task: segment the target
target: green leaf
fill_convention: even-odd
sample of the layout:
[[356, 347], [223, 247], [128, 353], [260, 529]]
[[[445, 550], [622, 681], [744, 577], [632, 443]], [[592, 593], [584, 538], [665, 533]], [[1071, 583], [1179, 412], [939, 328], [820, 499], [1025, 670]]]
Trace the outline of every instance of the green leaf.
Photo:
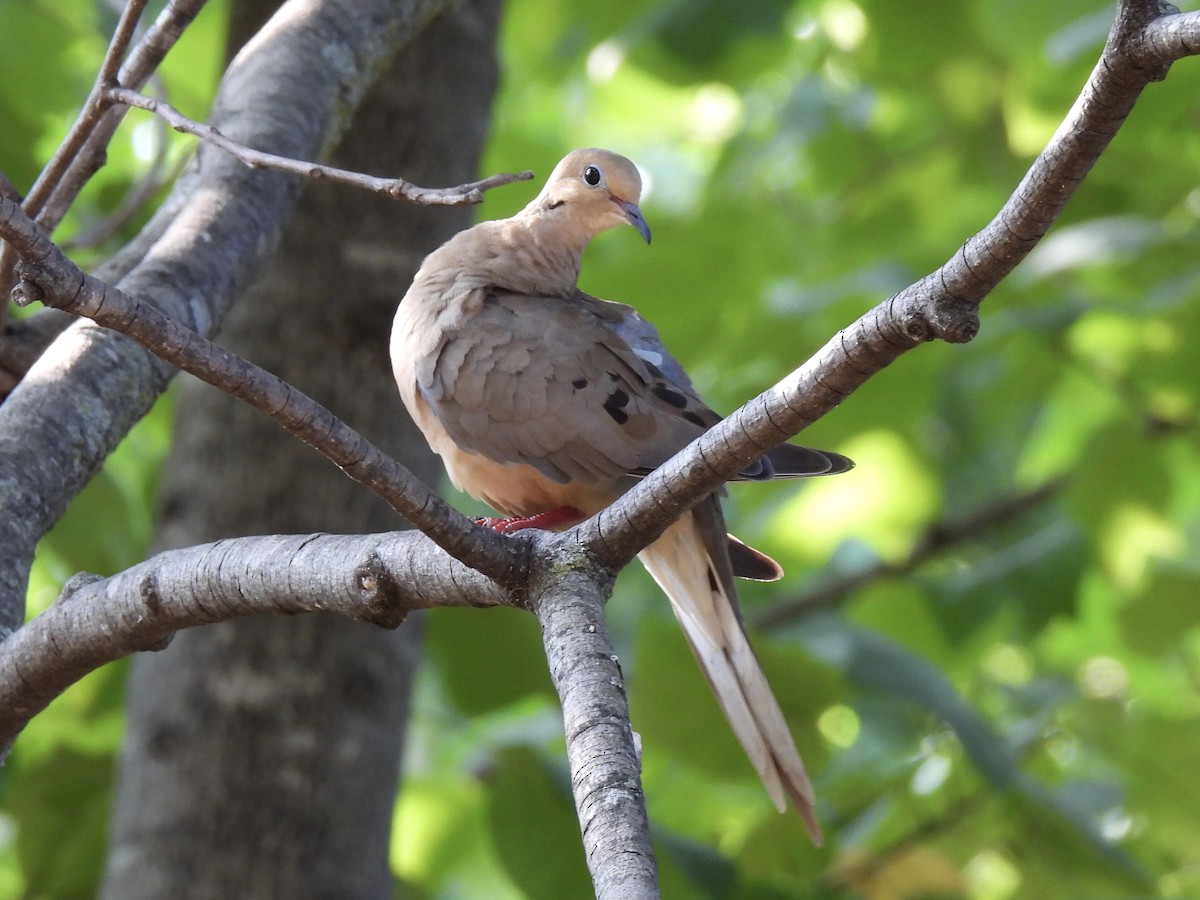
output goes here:
[[427, 619], [425, 642], [426, 650], [439, 667], [446, 688], [455, 706], [467, 715], [476, 715], [495, 710], [537, 694], [553, 694], [536, 619], [524, 611], [511, 608], [497, 608], [488, 610], [469, 609], [465, 610], [441, 609], [432, 611]]
[[1200, 574], [1185, 566], [1168, 562], [1159, 562], [1150, 566], [1147, 576], [1141, 586], [1120, 610], [1118, 617], [1121, 635], [1132, 650], [1153, 657], [1159, 657], [1173, 652], [1179, 645], [1180, 636], [1200, 624]]

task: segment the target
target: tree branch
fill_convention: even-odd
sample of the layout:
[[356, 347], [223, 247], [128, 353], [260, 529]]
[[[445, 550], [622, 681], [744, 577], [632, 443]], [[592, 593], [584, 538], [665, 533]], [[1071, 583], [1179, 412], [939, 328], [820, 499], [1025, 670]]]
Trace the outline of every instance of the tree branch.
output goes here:
[[994, 220], [972, 237], [941, 267], [874, 308], [836, 335], [804, 365], [720, 422], [612, 505], [578, 527], [580, 540], [606, 565], [617, 569], [665, 530], [677, 517], [761, 455], [796, 434], [841, 403], [852, 392], [908, 350], [935, 338], [958, 344], [972, 340], [979, 328], [978, 306], [991, 290], [1035, 247], [1108, 144], [1148, 83], [1164, 78], [1174, 50], [1200, 42], [1168, 41], [1165, 55], [1150, 56], [1146, 34], [1195, 33], [1194, 15], [1157, 17], [1174, 8], [1152, 0], [1126, 0], [1119, 5], [1117, 17], [1101, 57], [1071, 110]]
[[612, 575], [599, 569], [568, 536], [542, 533], [534, 541], [535, 570], [531, 577], [532, 607], [540, 622], [550, 673], [562, 706], [572, 788], [587, 860], [598, 900], [649, 899], [658, 897], [657, 874], [640, 775], [640, 759], [633, 738], [623, 676], [607, 632], [603, 609], [612, 588]]
[[76, 163], [84, 144], [97, 127], [110, 102], [104, 97], [104, 87], [116, 77], [139, 20], [148, 0], [128, 0], [124, 8], [103, 59], [96, 79], [80, 113], [48, 163], [42, 170], [24, 201], [25, 210], [52, 233], [55, 224], [46, 225], [39, 218], [49, 198], [63, 180], [66, 173]]
[[411, 611], [441, 606], [496, 606], [511, 602], [491, 580], [437, 551], [420, 533], [401, 532], [375, 535], [301, 535], [239, 538], [163, 553], [108, 579], [81, 573], [70, 581], [53, 605], [0, 643], [0, 757], [29, 720], [75, 681], [104, 664], [141, 650], [162, 649], [176, 630], [250, 615], [331, 612], [393, 628]]
[[[124, 109], [92, 109], [93, 99], [99, 104], [98, 87], [115, 79], [126, 85], [140, 88], [150, 77], [207, 0], [170, 0], [122, 66], [121, 61], [146, 1], [126, 4], [105, 55], [100, 72], [83, 109], [52, 159], [39, 175], [28, 197], [22, 198], [4, 175], [0, 172], [0, 194], [26, 204], [25, 208], [51, 235], [86, 183], [104, 163], [105, 150], [124, 114]], [[13, 284], [13, 273], [17, 260], [14, 250], [0, 238], [0, 292], [6, 295]], [[2, 357], [6, 374], [0, 378], [0, 401], [11, 391], [29, 365], [18, 368], [8, 357]], [[6, 306], [0, 303], [0, 325], [4, 324]], [[64, 152], [63, 147], [76, 144], [74, 151]]]
[[462, 205], [482, 202], [484, 191], [495, 187], [532, 179], [532, 171], [509, 174], [498, 174], [473, 182], [455, 187], [435, 189], [420, 187], [400, 178], [381, 178], [321, 164], [291, 159], [251, 148], [232, 140], [213, 127], [188, 118], [167, 103], [124, 88], [110, 87], [105, 94], [113, 102], [143, 109], [160, 117], [177, 131], [192, 135], [223, 150], [253, 169], [268, 168], [359, 188], [397, 200], [433, 205]]
[[[69, 162], [69, 166], [61, 178], [47, 185], [48, 196], [40, 209], [28, 209], [49, 233], [53, 233], [84, 186], [105, 162], [107, 147], [124, 117], [125, 109], [112, 107], [106, 102], [103, 114], [87, 136], [80, 150]], [[170, 0], [134, 48], [115, 76], [115, 82], [132, 89], [141, 88], [153, 75], [169, 51], [205, 5], [206, 0]], [[101, 86], [113, 83], [113, 78], [98, 82]], [[0, 284], [11, 284], [1, 279], [4, 273], [0, 271]]]

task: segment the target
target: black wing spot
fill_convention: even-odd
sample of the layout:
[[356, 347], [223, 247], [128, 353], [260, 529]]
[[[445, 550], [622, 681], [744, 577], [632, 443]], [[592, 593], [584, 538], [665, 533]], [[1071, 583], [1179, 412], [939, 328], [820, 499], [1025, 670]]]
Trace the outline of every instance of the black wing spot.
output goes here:
[[575, 389], [580, 390], [588, 386], [588, 381], [585, 377], [581, 377], [572, 381], [572, 385]]
[[709, 427], [702, 418], [694, 412], [690, 411], [685, 411], [682, 415], [684, 419], [702, 428], [706, 429]]
[[652, 388], [652, 392], [661, 400], [677, 408], [682, 409], [688, 405], [688, 400], [686, 396], [679, 392], [662, 385], [659, 385]]
[[620, 376], [616, 373], [610, 371], [606, 373], [613, 382], [616, 382], [620, 380]]
[[608, 414], [619, 424], [625, 424], [629, 418], [628, 414], [624, 411], [624, 407], [628, 404], [630, 397], [626, 392], [618, 389], [614, 391], [606, 400], [603, 407]]

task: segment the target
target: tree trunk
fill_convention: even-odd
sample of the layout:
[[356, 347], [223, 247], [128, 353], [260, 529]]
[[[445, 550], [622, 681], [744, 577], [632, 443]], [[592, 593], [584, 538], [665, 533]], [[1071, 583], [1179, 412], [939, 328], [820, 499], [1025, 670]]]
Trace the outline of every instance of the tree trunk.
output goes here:
[[[333, 617], [246, 620], [182, 632], [166, 651], [137, 657], [129, 689], [129, 723], [120, 768], [104, 896], [112, 898], [389, 897], [394, 892], [386, 858], [418, 638], [412, 622], [393, 633]], [[222, 341], [313, 395], [373, 440], [415, 465], [419, 476], [435, 479], [439, 470], [402, 411], [387, 361], [387, 335], [394, 310], [423, 255], [469, 222], [470, 210], [408, 206], [327, 184], [313, 183], [269, 271], [231, 313]], [[180, 391], [175, 443], [164, 480], [160, 547], [183, 546], [239, 534], [316, 531], [353, 532], [395, 529], [404, 525], [384, 504], [253, 410], [190, 380]], [[441, 17], [406, 48], [364, 102], [335, 158], [338, 165], [433, 185], [461, 183], [475, 176], [495, 83], [496, 0], [471, 0]], [[264, 17], [261, 4], [235, 8], [233, 47]]]

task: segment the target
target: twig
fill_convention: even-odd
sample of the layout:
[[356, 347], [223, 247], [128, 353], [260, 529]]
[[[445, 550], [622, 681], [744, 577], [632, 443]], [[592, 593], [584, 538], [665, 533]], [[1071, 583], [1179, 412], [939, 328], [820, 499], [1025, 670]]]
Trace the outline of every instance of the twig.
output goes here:
[[894, 577], [911, 572], [938, 554], [959, 544], [972, 541], [1036, 508], [1054, 496], [1066, 482], [1066, 478], [1056, 478], [1029, 490], [993, 501], [966, 516], [944, 519], [930, 526], [906, 558], [896, 562], [878, 561], [857, 572], [820, 584], [793, 600], [775, 604], [755, 618], [756, 626], [765, 629], [777, 628], [822, 609], [828, 609], [840, 604], [867, 584], [880, 579]]
[[[51, 234], [58, 221], [48, 223], [43, 215], [48, 200], [64, 180], [68, 171], [76, 164], [86, 141], [93, 133], [107, 109], [108, 102], [103, 95], [103, 86], [114, 79], [135, 32], [137, 23], [149, 0], [128, 0], [104, 55], [99, 72], [84, 105], [68, 133], [38, 177], [23, 202], [24, 209]], [[6, 245], [0, 245], [0, 291], [6, 291], [11, 286], [16, 257], [12, 249]]]
[[[80, 115], [48, 165], [40, 174], [26, 201], [26, 209], [51, 235], [83, 187], [104, 162], [104, 151], [123, 118], [124, 108], [112, 109], [105, 103], [101, 106], [99, 77]], [[146, 82], [189, 24], [204, 5], [207, 0], [171, 0], [134, 48], [127, 62], [117, 70], [116, 78], [127, 87], [138, 88]], [[148, 0], [132, 0], [126, 6], [105, 57], [101, 72], [110, 71], [112, 61], [118, 62], [127, 47], [132, 34], [126, 23], [132, 19], [135, 25]], [[11, 286], [16, 257], [10, 248], [0, 243], [0, 292], [6, 292]]]
[[25, 212], [41, 224], [41, 214], [50, 195], [62, 179], [67, 170], [75, 161], [84, 143], [95, 127], [110, 102], [104, 97], [104, 87], [115, 79], [125, 53], [132, 39], [138, 22], [148, 0], [128, 0], [105, 54], [99, 72], [83, 108], [68, 133], [34, 183], [23, 203]]
[[[0, 407], [0, 503], [6, 514], [0, 517], [0, 633], [22, 623], [29, 566], [37, 542], [170, 379], [173, 367], [119, 334], [77, 322], [36, 366], [54, 366], [53, 376], [31, 385], [27, 379]], [[241, 51], [238, 65], [226, 72], [214, 104], [214, 124], [256, 145], [287, 148], [290, 155], [309, 159], [334, 143], [349, 121], [349, 111], [369, 87], [371, 77], [450, 0], [335, 0], [311, 4], [311, 15], [268, 30]], [[121, 287], [129, 294], [148, 298], [199, 333], [215, 333], [236, 295], [255, 277], [288, 220], [300, 193], [299, 181], [270, 174], [259, 176], [214, 149], [211, 160], [187, 170], [136, 241], [137, 255], [121, 254]], [[280, 114], [262, 118], [252, 97], [278, 104]]]
[[383, 178], [350, 171], [322, 164], [291, 159], [248, 147], [228, 137], [212, 126], [189, 118], [167, 103], [134, 91], [117, 87], [109, 87], [105, 94], [110, 101], [150, 112], [160, 117], [177, 131], [191, 135], [221, 149], [251, 168], [269, 168], [311, 178], [318, 178], [366, 190], [393, 199], [428, 205], [461, 205], [481, 203], [485, 191], [494, 187], [531, 179], [534, 175], [531, 171], [509, 174], [499, 174], [471, 183], [444, 189], [423, 188], [400, 178]]
[[509, 541], [488, 529], [478, 527], [439, 498], [412, 473], [303, 392], [274, 375], [211, 342], [163, 314], [160, 310], [79, 270], [15, 203], [0, 197], [0, 229], [24, 259], [18, 271], [20, 281], [11, 296], [19, 307], [35, 301], [88, 318], [129, 337], [162, 359], [259, 409], [301, 440], [318, 450], [350, 477], [372, 490], [453, 556], [507, 586], [523, 582], [527, 562], [521, 541]]
[[114, 81], [124, 86], [137, 88], [144, 84], [154, 73], [171, 48], [176, 44], [186, 29], [205, 6], [206, 0], [169, 0], [154, 22], [147, 30], [130, 53], [127, 60], [121, 67]]

